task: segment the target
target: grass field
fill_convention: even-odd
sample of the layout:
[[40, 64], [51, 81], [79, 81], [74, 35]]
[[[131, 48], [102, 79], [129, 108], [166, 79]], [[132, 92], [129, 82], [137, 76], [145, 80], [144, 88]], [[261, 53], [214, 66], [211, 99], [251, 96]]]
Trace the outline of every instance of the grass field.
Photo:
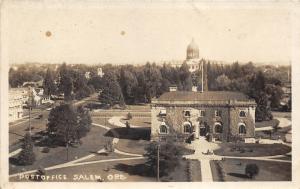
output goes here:
[[279, 121], [276, 119], [272, 119], [274, 120], [266, 121], [256, 122], [255, 125], [256, 128], [266, 127], [269, 126], [273, 127], [277, 125], [278, 123], [279, 125]]
[[50, 151], [47, 153], [43, 153], [42, 151], [45, 146], [41, 144], [35, 144], [34, 151], [36, 156], [36, 160], [33, 165], [23, 166], [17, 164], [16, 160], [17, 156], [10, 158], [9, 173], [11, 174], [23, 171], [29, 170], [36, 169], [40, 167], [47, 167], [67, 162], [93, 153], [103, 148], [105, 143], [112, 138], [104, 138], [105, 130], [99, 127], [92, 127], [90, 131], [87, 136], [82, 138], [82, 145], [75, 147], [69, 147], [68, 154], [68, 161], [67, 158], [67, 151], [66, 147], [62, 146], [57, 146], [52, 148], [50, 147]]
[[[291, 181], [291, 163], [266, 161], [239, 159], [226, 159], [223, 161], [211, 161], [213, 177], [214, 182], [215, 181], [270, 181]], [[250, 163], [255, 163], [259, 168], [259, 172], [257, 176], [252, 179], [248, 178], [245, 174], [245, 166]], [[218, 167], [217, 162], [220, 162], [220, 164], [225, 175], [223, 178], [220, 178], [220, 174], [218, 174], [218, 170], [215, 168]]]

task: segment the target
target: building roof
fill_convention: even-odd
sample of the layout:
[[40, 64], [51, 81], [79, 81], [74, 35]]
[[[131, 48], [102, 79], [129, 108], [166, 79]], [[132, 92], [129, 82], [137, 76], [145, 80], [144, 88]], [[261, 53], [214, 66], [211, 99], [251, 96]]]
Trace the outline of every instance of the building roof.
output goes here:
[[244, 93], [229, 91], [207, 91], [201, 92], [183, 91], [176, 91], [172, 92], [167, 92], [163, 94], [158, 98], [155, 100], [160, 101], [227, 101], [231, 100], [242, 101], [249, 101], [250, 99], [247, 95], [243, 94]]
[[189, 50], [192, 51], [199, 51], [199, 48], [197, 44], [195, 42], [193, 38], [191, 42], [188, 46], [187, 48], [188, 52]]

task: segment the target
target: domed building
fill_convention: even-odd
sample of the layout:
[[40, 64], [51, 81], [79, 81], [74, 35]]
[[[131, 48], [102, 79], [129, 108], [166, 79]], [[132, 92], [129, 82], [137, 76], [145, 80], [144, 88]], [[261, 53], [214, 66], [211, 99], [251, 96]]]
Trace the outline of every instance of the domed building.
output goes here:
[[193, 38], [191, 42], [187, 47], [186, 56], [186, 60], [184, 61], [189, 67], [189, 71], [191, 72], [195, 72], [197, 70], [203, 68], [201, 67], [202, 62], [200, 58], [199, 57], [199, 48], [197, 44], [195, 42]]
[[208, 91], [207, 84], [207, 70], [205, 67], [205, 61], [199, 58], [199, 49], [197, 44], [193, 40], [187, 47], [187, 54], [185, 62], [189, 67], [189, 71], [193, 72], [197, 70], [201, 70], [201, 75], [202, 79], [201, 84], [201, 91], [198, 91], [196, 86], [192, 87], [192, 91], [177, 91], [177, 86], [171, 86], [170, 91], [163, 94], [157, 98], [153, 98], [151, 102], [151, 140], [159, 140], [175, 133], [182, 135], [184, 139], [192, 138], [199, 139], [203, 137], [208, 139], [210, 141], [222, 141], [224, 142], [233, 140], [234, 137], [239, 137], [248, 142], [255, 142], [255, 116], [256, 102], [248, 96], [242, 93], [233, 91]]
[[187, 53], [186, 60], [195, 59], [199, 59], [199, 49], [198, 45], [194, 42], [194, 38], [191, 43], [188, 45], [187, 49]]

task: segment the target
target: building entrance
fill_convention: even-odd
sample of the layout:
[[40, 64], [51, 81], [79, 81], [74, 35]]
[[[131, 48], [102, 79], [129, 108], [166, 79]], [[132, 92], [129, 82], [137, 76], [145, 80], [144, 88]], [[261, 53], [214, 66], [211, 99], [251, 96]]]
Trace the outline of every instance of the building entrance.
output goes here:
[[200, 132], [200, 136], [206, 136], [209, 131], [209, 127], [206, 122], [203, 123], [202, 121], [199, 126], [200, 127], [199, 132]]

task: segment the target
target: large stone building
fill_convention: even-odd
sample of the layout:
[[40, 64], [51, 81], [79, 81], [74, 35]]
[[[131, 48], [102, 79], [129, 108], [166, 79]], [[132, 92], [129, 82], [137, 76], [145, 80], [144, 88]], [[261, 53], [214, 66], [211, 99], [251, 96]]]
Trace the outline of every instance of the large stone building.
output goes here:
[[23, 116], [23, 112], [24, 96], [24, 91], [25, 90], [16, 88], [17, 89], [9, 89], [9, 107], [8, 111], [9, 117], [8, 116], [9, 122], [12, 122], [22, 118]]
[[[186, 138], [193, 135], [196, 139], [202, 136], [206, 136], [211, 140], [230, 141], [234, 135], [244, 138], [253, 138], [255, 135], [255, 114], [256, 102], [244, 94], [239, 92], [225, 91], [211, 91], [205, 90], [197, 91], [197, 87], [193, 87], [192, 91], [177, 91], [176, 87], [171, 87], [169, 92], [163, 94], [158, 98], [152, 99], [151, 108], [151, 136], [152, 140], [158, 140], [159, 138], [163, 138], [173, 133], [181, 134]], [[207, 74], [200, 63], [198, 46], [193, 42], [187, 47], [187, 63], [192, 70], [194, 71], [198, 69], [202, 70], [202, 79]], [[201, 89], [206, 88], [202, 86], [207, 84], [202, 80], [202, 84]]]
[[151, 110], [151, 137], [154, 141], [160, 137], [168, 136], [173, 131], [186, 135], [188, 138], [191, 134], [197, 137], [210, 135], [212, 140], [230, 141], [230, 136], [240, 135], [238, 136], [250, 138], [255, 136], [255, 113], [256, 103], [245, 95], [239, 92], [221, 91], [206, 91], [202, 92], [186, 91], [175, 91], [172, 88], [173, 91], [165, 93], [156, 99], [152, 99]]

